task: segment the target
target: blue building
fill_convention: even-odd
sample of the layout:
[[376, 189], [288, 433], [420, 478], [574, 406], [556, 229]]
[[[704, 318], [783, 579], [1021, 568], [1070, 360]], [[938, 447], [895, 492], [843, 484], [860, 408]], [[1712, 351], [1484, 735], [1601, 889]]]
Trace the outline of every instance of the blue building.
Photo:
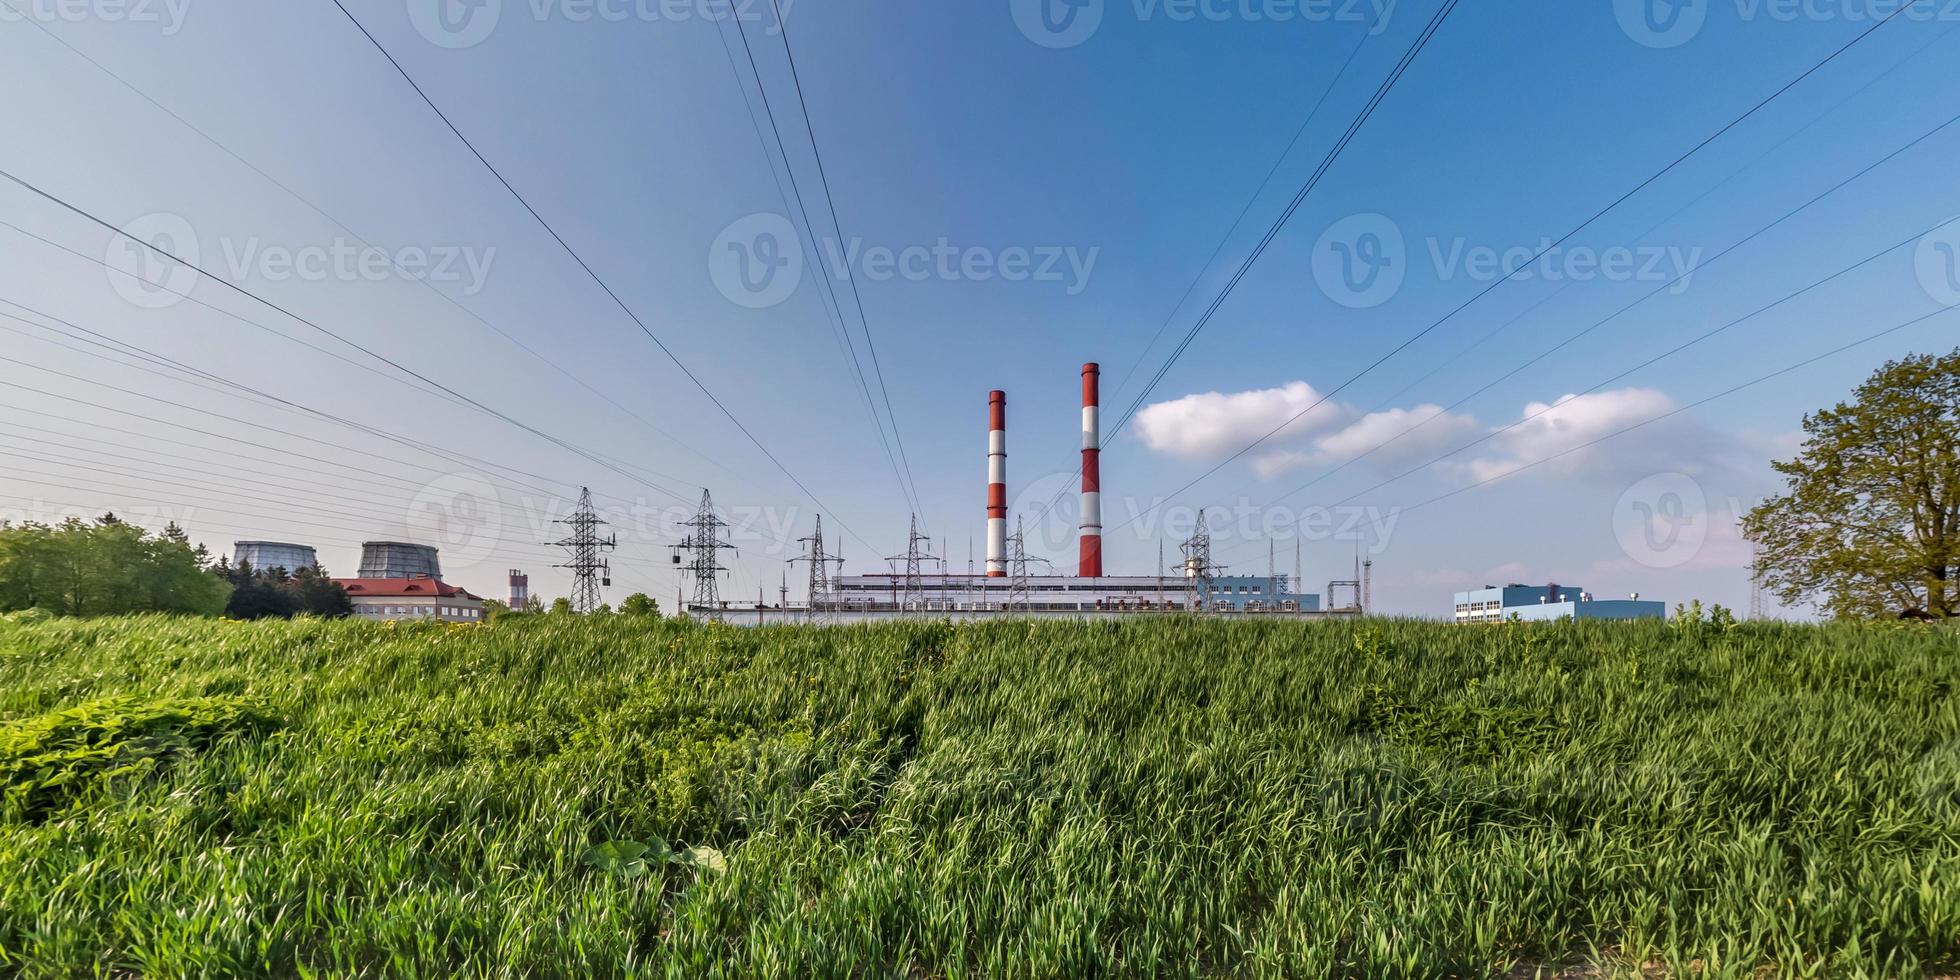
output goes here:
[[1554, 584], [1539, 586], [1511, 584], [1502, 587], [1492, 586], [1456, 594], [1454, 620], [1459, 625], [1504, 622], [1514, 618], [1523, 621], [1556, 621], [1561, 619], [1624, 620], [1666, 617], [1665, 603], [1640, 600], [1637, 594], [1630, 600], [1598, 600], [1581, 588]]
[[1213, 578], [1206, 600], [1208, 610], [1219, 612], [1302, 612], [1315, 613], [1321, 611], [1321, 596], [1317, 594], [1294, 592], [1290, 574], [1280, 574], [1275, 576], [1220, 576]]

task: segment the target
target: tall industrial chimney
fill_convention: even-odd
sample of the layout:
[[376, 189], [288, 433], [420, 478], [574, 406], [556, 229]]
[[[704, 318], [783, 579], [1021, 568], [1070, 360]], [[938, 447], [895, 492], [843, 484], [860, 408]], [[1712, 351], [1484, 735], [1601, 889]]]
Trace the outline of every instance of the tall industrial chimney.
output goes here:
[[1007, 555], [1006, 418], [1006, 393], [995, 389], [989, 395], [989, 480], [987, 494], [987, 543], [986, 572], [988, 578], [1008, 578]]
[[522, 570], [512, 569], [509, 573], [509, 604], [511, 609], [515, 611], [524, 611], [529, 599], [528, 582], [528, 576]]
[[1101, 577], [1103, 573], [1102, 548], [1102, 519], [1099, 472], [1100, 434], [1099, 411], [1099, 364], [1089, 363], [1082, 368], [1083, 427], [1081, 490], [1081, 520], [1079, 540], [1079, 575], [1083, 577]]

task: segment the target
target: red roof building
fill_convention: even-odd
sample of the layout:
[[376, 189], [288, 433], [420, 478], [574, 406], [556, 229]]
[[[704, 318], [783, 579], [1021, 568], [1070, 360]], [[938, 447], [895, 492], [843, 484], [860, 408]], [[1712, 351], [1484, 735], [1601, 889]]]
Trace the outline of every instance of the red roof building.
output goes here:
[[354, 616], [379, 621], [431, 619], [447, 622], [474, 623], [483, 621], [484, 605], [482, 599], [462, 589], [431, 577], [395, 579], [357, 578], [333, 580], [345, 589], [354, 607]]

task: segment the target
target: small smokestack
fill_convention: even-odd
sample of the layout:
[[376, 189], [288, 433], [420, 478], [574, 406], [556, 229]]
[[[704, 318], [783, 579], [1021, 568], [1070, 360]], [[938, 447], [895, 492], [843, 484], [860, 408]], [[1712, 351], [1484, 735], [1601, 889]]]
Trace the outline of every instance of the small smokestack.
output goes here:
[[514, 569], [509, 572], [509, 604], [511, 609], [522, 611], [526, 605], [529, 597], [528, 584], [528, 576], [521, 570]]
[[987, 540], [986, 575], [991, 578], [1008, 577], [1007, 556], [1006, 418], [1006, 395], [1004, 391], [991, 391], [989, 398], [989, 480], [987, 494]]
[[1102, 514], [1100, 500], [1099, 457], [1100, 447], [1099, 394], [1099, 364], [1087, 363], [1082, 368], [1083, 406], [1082, 410], [1083, 432], [1081, 490], [1081, 522], [1079, 540], [1079, 575], [1083, 577], [1101, 577], [1103, 573], [1102, 548]]

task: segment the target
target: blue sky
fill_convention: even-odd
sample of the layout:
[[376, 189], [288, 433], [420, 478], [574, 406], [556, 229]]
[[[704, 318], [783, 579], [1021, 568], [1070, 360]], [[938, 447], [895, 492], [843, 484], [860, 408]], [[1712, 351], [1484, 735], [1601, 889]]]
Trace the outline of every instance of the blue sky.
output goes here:
[[[1956, 321], [1940, 316], [1734, 396], [1432, 505], [1425, 502], [1953, 302], [1937, 273], [1953, 230], [1907, 242], [1960, 209], [1950, 170], [1960, 124], [1938, 132], [1806, 211], [1398, 442], [1272, 508], [1271, 501], [1595, 323], [1948, 120], [1957, 22], [1935, 9], [1891, 22], [1573, 238], [1574, 282], [1507, 281], [1258, 449], [1154, 510], [1170, 494], [1490, 285], [1475, 258], [1557, 239], [1866, 29], [1890, 5], [1701, 0], [1694, 29], [1642, 44], [1611, 3], [1462, 4], [1153, 392], [1137, 426], [1106, 435], [1105, 505], [1109, 536], [1110, 572], [1148, 573], [1181, 515], [1218, 505], [1222, 559], [1263, 572], [1267, 542], [1240, 527], [1307, 521], [1306, 579], [1342, 578], [1358, 544], [1373, 555], [1383, 609], [1442, 615], [1453, 591], [1501, 579], [1574, 581], [1595, 591], [1746, 604], [1745, 551], [1728, 516], [1776, 487], [1767, 460], [1791, 452], [1803, 413], [1839, 398], [1887, 357], [1953, 346]], [[802, 225], [735, 29], [686, 4], [606, 5], [624, 17], [581, 19], [576, 1], [506, 0], [480, 43], [449, 47], [417, 27], [421, 1], [347, 0], [349, 8], [669, 348], [815, 493], [855, 572], [903, 550], [906, 504], [830, 315], [816, 260], [847, 251], [928, 527], [960, 570], [983, 531], [985, 393], [1010, 393], [1010, 493], [1032, 518], [1074, 471], [1078, 366], [1100, 360], [1111, 422], [1219, 291], [1434, 13], [1432, 3], [1396, 3], [1375, 34], [1372, 8], [1216, 4], [1216, 20], [1145, 0], [1107, 0], [1092, 36], [1063, 48], [1021, 30], [1009, 0], [966, 4], [793, 3], [785, 21], [843, 234], [832, 226], [773, 14], [752, 6], [748, 37], [817, 237], [799, 236], [802, 277], [774, 306], [741, 305], [712, 271], [732, 225], [762, 213]], [[670, 521], [705, 485], [745, 526], [731, 595], [774, 588], [817, 509], [701, 394], [485, 171], [331, 3], [54, 6], [1, 0], [0, 68], [17, 97], [0, 109], [0, 167], [116, 224], [193, 239], [206, 268], [520, 422], [657, 477], [642, 483], [424, 390], [377, 362], [208, 280], [175, 280], [194, 300], [170, 303], [96, 261], [137, 269], [126, 243], [14, 186], [0, 186], [0, 220], [78, 254], [0, 227], [0, 299], [68, 320], [67, 336], [0, 318], [1, 388], [0, 508], [19, 518], [104, 510], [179, 519], [212, 546], [256, 536], [318, 543], [330, 567], [351, 572], [359, 540], [443, 532], [451, 579], [492, 596], [517, 566], [547, 595], [565, 591], [546, 542], [579, 483], [622, 525], [612, 597], [674, 594]], [[70, 350], [80, 327], [348, 420], [466, 455], [462, 461]], [[1901, 241], [1905, 247], [1686, 351], [1377, 491], [1359, 492]], [[1059, 255], [1051, 276], [884, 274], [872, 256], [942, 246], [987, 260]], [[1340, 249], [1399, 236], [1399, 288], [1361, 297], [1341, 289]], [[332, 264], [358, 237], [396, 261], [456, 259], [428, 281]], [[1233, 235], [1226, 232], [1324, 91], [1327, 103]], [[1072, 568], [1067, 513], [1032, 544]], [[866, 373], [873, 369], [848, 285], [833, 283]], [[319, 275], [286, 270], [286, 253], [324, 261]], [[1586, 270], [1622, 254], [1625, 274]]]

